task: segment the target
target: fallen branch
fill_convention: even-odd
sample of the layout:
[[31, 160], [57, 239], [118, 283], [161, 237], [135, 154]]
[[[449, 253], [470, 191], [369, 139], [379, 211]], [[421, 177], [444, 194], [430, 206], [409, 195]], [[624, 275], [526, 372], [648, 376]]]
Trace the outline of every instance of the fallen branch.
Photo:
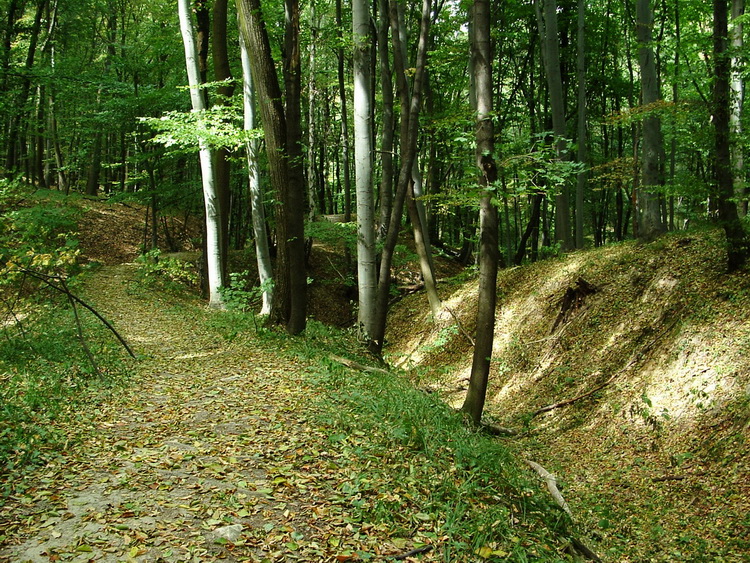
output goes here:
[[467, 339], [473, 348], [475, 346], [475, 342], [471, 335], [466, 331], [454, 312], [450, 307], [444, 305], [444, 309], [448, 311], [455, 321], [458, 327], [461, 332]]
[[77, 305], [64, 280], [60, 279], [60, 283], [62, 288], [65, 292], [72, 309], [76, 326], [78, 338], [85, 353], [94, 371], [98, 375], [100, 375], [100, 371], [97, 363], [89, 347], [83, 332], [83, 329], [78, 312]]
[[482, 428], [487, 432], [492, 435], [499, 436], [516, 436], [520, 434], [519, 431], [511, 428], [503, 427], [493, 423], [483, 423]]
[[420, 548], [417, 548], [405, 553], [398, 555], [394, 556], [394, 560], [404, 560], [410, 557], [421, 554], [426, 553], [432, 550], [434, 548], [430, 545], [427, 545]]
[[352, 369], [355, 369], [361, 371], [373, 373], [379, 373], [389, 375], [390, 373], [389, 371], [384, 369], [365, 365], [350, 359], [345, 358], [338, 356], [333, 355], [329, 357], [334, 361]]
[[545, 469], [540, 465], [527, 459], [526, 462], [545, 482], [546, 487], [555, 501], [572, 520], [572, 513], [567, 503], [564, 499], [557, 486], [556, 477]]
[[[131, 357], [135, 359], [136, 357], [134, 353], [124, 339], [110, 323], [99, 313], [91, 306], [74, 294], [65, 286], [63, 278], [56, 276], [50, 276], [46, 274], [21, 267], [21, 271], [43, 282], [50, 287], [64, 294], [68, 297], [88, 310], [93, 314], [109, 329], [122, 345]], [[58, 286], [55, 282], [62, 283]]]

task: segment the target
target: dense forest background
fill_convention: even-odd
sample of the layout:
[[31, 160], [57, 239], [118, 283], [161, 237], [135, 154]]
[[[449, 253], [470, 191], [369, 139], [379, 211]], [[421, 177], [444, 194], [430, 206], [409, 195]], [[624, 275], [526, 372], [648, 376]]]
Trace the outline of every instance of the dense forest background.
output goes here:
[[[714, 11], [706, 2], [548, 3], [496, 3], [491, 12], [494, 117], [499, 175], [494, 194], [501, 213], [500, 245], [506, 265], [592, 244], [597, 245], [641, 235], [639, 193], [653, 193], [657, 206], [656, 231], [677, 229], [718, 216], [721, 197], [716, 181], [717, 161], [714, 127], [716, 69]], [[158, 214], [169, 209], [201, 214], [196, 119], [190, 117], [184, 56], [173, 2], [38, 0], [4, 0], [0, 70], [3, 89], [1, 148], [5, 173], [47, 188], [140, 199]], [[429, 233], [434, 245], [468, 252], [476, 240], [478, 202], [473, 152], [474, 125], [467, 3], [444, 1], [429, 4], [428, 50], [416, 160]], [[298, 4], [301, 155], [309, 198], [305, 203], [311, 216], [352, 213], [352, 11], [339, 3], [316, 0]], [[221, 150], [232, 167], [226, 181], [228, 246], [240, 249], [252, 237], [241, 131], [241, 65], [236, 13], [223, 1], [192, 3], [201, 75], [213, 122], [209, 137], [212, 148]], [[389, 35], [388, 2], [372, 2], [369, 37], [372, 158], [378, 205], [387, 209], [399, 160], [399, 87]], [[742, 109], [746, 51], [742, 43], [743, 2], [735, 0], [731, 8], [727, 56], [731, 63], [731, 96], [722, 100], [731, 114], [734, 200], [743, 216], [747, 208], [743, 161], [744, 133]], [[418, 3], [393, 2], [401, 30], [405, 76], [413, 75], [420, 21]], [[272, 54], [279, 70], [288, 58], [283, 3], [263, 4]], [[651, 122], [657, 121], [656, 155], [643, 155]], [[642, 81], [653, 69], [655, 98]], [[564, 122], [554, 124], [558, 99]]]
[[[747, 216], [744, 15], [744, 0], [526, 1], [262, 0], [0, 0], [5, 17], [0, 23], [0, 297], [4, 305], [0, 438], [8, 521], [32, 543], [40, 534], [27, 512], [38, 485], [28, 467], [56, 462], [55, 452], [68, 450], [69, 421], [91, 416], [94, 434], [100, 411], [87, 388], [117, 380], [126, 370], [109, 332], [95, 333], [83, 312], [89, 299], [146, 350], [127, 405], [111, 403], [112, 450], [89, 458], [128, 464], [118, 419], [162, 410], [152, 397], [174, 397], [164, 427], [196, 424], [184, 403], [207, 404], [233, 387], [244, 399], [205, 408], [224, 418], [249, 408], [251, 421], [238, 434], [256, 435], [254, 384], [268, 391], [267, 404], [291, 414], [319, 393], [324, 412], [317, 450], [358, 462], [369, 435], [379, 436], [355, 485], [321, 484], [320, 504], [346, 498], [368, 525], [398, 513], [410, 521], [381, 529], [393, 555], [443, 545], [426, 560], [526, 559], [530, 547], [588, 557], [583, 546], [564, 547], [581, 522], [614, 557], [631, 552], [634, 560], [690, 560], [707, 555], [740, 561], [747, 549], [748, 342]], [[309, 432], [286, 432], [290, 421], [279, 415], [279, 457], [290, 456], [288, 473], [272, 474], [262, 462], [270, 444], [257, 442], [258, 490], [283, 497], [310, 473]], [[526, 480], [535, 460], [572, 481], [559, 484], [577, 511], [533, 493]], [[262, 515], [287, 527], [277, 538], [266, 528], [263, 551], [280, 538], [289, 552], [318, 549], [297, 531], [305, 519], [276, 510]], [[234, 521], [260, 533], [251, 513], [236, 506], [219, 518], [213, 508], [195, 522], [206, 529]], [[522, 481], [504, 486], [509, 470], [499, 460], [498, 434], [516, 451]], [[323, 539], [331, 557], [378, 551], [358, 531], [348, 552]], [[329, 322], [349, 330], [341, 334], [310, 320], [315, 299]], [[212, 421], [200, 421], [208, 448], [218, 448]], [[295, 335], [307, 330], [306, 338], [286, 339], [248, 309]], [[154, 435], [152, 454], [160, 460], [171, 442]], [[525, 537], [523, 513], [545, 522]], [[196, 265], [170, 253], [200, 249]], [[152, 477], [136, 498], [154, 503]], [[123, 543], [135, 558], [146, 537]], [[359, 504], [366, 484], [382, 497]], [[201, 472], [190, 452], [175, 462]], [[210, 308], [187, 296], [198, 285]], [[322, 474], [339, 475], [341, 467], [323, 461]], [[481, 476], [481, 494], [460, 488]], [[421, 489], [391, 497], [405, 482]], [[415, 479], [415, 466], [440, 478]], [[282, 450], [288, 441], [303, 443], [293, 454]], [[69, 486], [69, 472], [60, 469], [61, 490]], [[79, 480], [101, 483], [106, 471]], [[410, 377], [402, 390], [397, 368]]]

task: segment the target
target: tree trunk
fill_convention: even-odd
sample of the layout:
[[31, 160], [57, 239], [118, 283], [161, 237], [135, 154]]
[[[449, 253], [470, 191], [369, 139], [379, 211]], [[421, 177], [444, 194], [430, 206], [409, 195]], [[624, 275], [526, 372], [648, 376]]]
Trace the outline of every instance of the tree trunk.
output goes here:
[[[282, 96], [259, 0], [236, 0], [241, 33], [247, 45], [253, 81], [256, 87], [260, 104], [271, 182], [276, 192], [276, 231], [278, 246], [273, 305], [270, 322], [285, 325], [289, 334], [295, 334], [304, 329], [306, 308], [306, 273], [304, 265], [304, 184], [298, 185], [303, 180], [300, 141], [299, 135], [295, 143], [288, 138], [290, 131], [296, 134], [295, 127], [288, 127], [286, 122], [296, 116], [286, 116], [282, 101]], [[294, 0], [287, 0], [289, 7], [288, 17], [290, 47], [285, 64], [285, 76], [288, 87], [287, 96], [295, 97], [299, 92], [294, 93], [298, 84], [294, 76], [299, 70], [299, 46], [294, 39], [294, 28], [298, 29], [298, 13]], [[293, 101], [287, 105], [292, 112], [299, 111], [299, 105]]]
[[[259, 166], [258, 159], [259, 141], [255, 139], [248, 139], [245, 144], [248, 167], [248, 174], [249, 196], [256, 253], [256, 258], [262, 295], [262, 306], [260, 314], [265, 316], [271, 313], [273, 294], [273, 281], [272, 266], [266, 228], [266, 220], [263, 199], [259, 177]], [[255, 130], [255, 92], [251, 72], [248, 52], [243, 38], [240, 36], [240, 44], [243, 73], [243, 88], [244, 130], [249, 131]]]
[[[212, 154], [206, 143], [199, 138], [199, 151], [204, 200], [206, 233], [206, 246], [209, 294], [209, 306], [221, 308], [223, 304], [220, 290], [222, 285], [223, 257], [221, 250], [220, 230], [220, 203], [215, 189]], [[191, 8], [189, 0], [178, 0], [178, 9], [182, 36], [193, 111], [200, 112], [205, 109], [204, 99], [199, 88], [200, 84], [200, 75], [196, 51], [195, 35], [191, 19]]]
[[[499, 254], [498, 241], [498, 214], [492, 200], [492, 193], [486, 190], [480, 201], [480, 269], [476, 337], [468, 391], [462, 409], [476, 425], [480, 424], [484, 406], [491, 362], [494, 335]], [[487, 190], [497, 179], [497, 170], [494, 160], [494, 134], [492, 118], [492, 65], [490, 43], [490, 0], [474, 0], [472, 12], [473, 21], [471, 43], [477, 104], [476, 159], [479, 170], [479, 183]]]
[[286, 208], [284, 214], [287, 225], [288, 264], [285, 273], [289, 280], [290, 304], [286, 325], [288, 334], [297, 334], [303, 331], [306, 325], [307, 277], [305, 266], [305, 250], [304, 215], [306, 196], [302, 142], [301, 77], [300, 14], [299, 0], [285, 0], [285, 51], [284, 55], [285, 111], [287, 134], [286, 150], [288, 174], [288, 198], [282, 203]]
[[378, 236], [378, 240], [382, 241], [385, 237], [392, 206], [393, 194], [393, 168], [394, 132], [394, 101], [392, 77], [392, 71], [390, 66], [388, 44], [389, 16], [389, 0], [378, 0], [379, 10], [378, 43], [378, 50], [380, 65], [381, 89], [383, 103], [382, 116], [382, 134], [380, 152], [381, 165], [380, 198], [380, 206]]
[[660, 98], [655, 57], [652, 42], [653, 12], [651, 8], [651, 0], [636, 0], [636, 15], [637, 35], [639, 46], [639, 62], [641, 73], [641, 86], [642, 104], [646, 107], [647, 115], [643, 121], [642, 179], [637, 198], [638, 206], [638, 237], [642, 240], [650, 241], [665, 231], [661, 216], [658, 189], [664, 184], [661, 172], [660, 157], [663, 151], [660, 118], [654, 112], [654, 105]]
[[731, 131], [737, 141], [731, 144], [733, 152], [732, 157], [734, 169], [734, 187], [735, 197], [738, 203], [738, 210], [742, 216], [748, 214], [748, 204], [747, 189], [745, 185], [744, 162], [744, 144], [738, 141], [742, 135], [742, 109], [744, 98], [744, 80], [739, 55], [742, 51], [743, 45], [743, 24], [741, 18], [744, 14], [744, 0], [732, 0], [731, 9], [732, 26], [730, 32], [731, 43], [733, 52], [731, 86], [731, 99], [732, 109], [730, 119]]
[[342, 157], [344, 200], [344, 222], [351, 222], [351, 186], [349, 156], [349, 133], [347, 100], [346, 96], [343, 39], [343, 34], [342, 11], [341, 0], [336, 0], [336, 19], [339, 30], [342, 46], [338, 49], [337, 56], [338, 85], [341, 114]]
[[[375, 326], [371, 346], [372, 351], [378, 354], [382, 352], [390, 293], [391, 266], [400, 228], [404, 202], [412, 175], [413, 164], [416, 157], [422, 92], [427, 58], [427, 43], [430, 26], [430, 0], [423, 0], [419, 42], [418, 43], [413, 88], [407, 111], [408, 119], [408, 127], [402, 129], [402, 156], [398, 181], [388, 230], [381, 258], [377, 293]], [[399, 52], [403, 52], [401, 38], [398, 28], [394, 28], [394, 10], [392, 5], [391, 14], [394, 54], [394, 62], [396, 62], [396, 73], [400, 80], [405, 78], [403, 74], [403, 66], [399, 67], [398, 62], [404, 63]]]
[[357, 253], [358, 275], [358, 330], [360, 339], [368, 344], [375, 331], [374, 323], [375, 319], [376, 269], [374, 210], [372, 167], [371, 97], [370, 88], [370, 23], [369, 0], [353, 0], [354, 88], [355, 179], [357, 208]]
[[[8, 135], [8, 150], [6, 158], [6, 173], [12, 174], [19, 165], [19, 158], [18, 149], [21, 126], [26, 114], [26, 107], [29, 98], [31, 86], [31, 73], [34, 63], [41, 26], [42, 16], [48, 0], [37, 0], [37, 6], [32, 26], [22, 80], [20, 94], [13, 102], [17, 110], [15, 114], [10, 116], [10, 129]], [[7, 31], [12, 38], [12, 28]]]
[[734, 190], [730, 148], [730, 93], [731, 59], [728, 49], [728, 0], [713, 0], [714, 20], [713, 38], [714, 42], [714, 85], [713, 98], [714, 110], [713, 121], [715, 129], [715, 151], [716, 197], [718, 205], [719, 220], [726, 234], [728, 271], [732, 272], [740, 268], [745, 264], [750, 248], [747, 237], [739, 218], [736, 205], [733, 200]]
[[588, 156], [587, 151], [586, 76], [585, 51], [585, 16], [586, 4], [584, 0], [578, 0], [577, 59], [578, 91], [578, 161], [584, 168], [577, 174], [575, 221], [575, 245], [578, 250], [584, 247], [584, 215], [585, 195], [588, 174], [586, 170]]
[[[211, 40], [214, 78], [217, 82], [225, 81], [217, 90], [219, 104], [230, 105], [234, 89], [227, 45], [227, 0], [214, 0]], [[220, 237], [223, 256], [227, 256], [229, 247], [229, 227], [231, 164], [228, 150], [224, 148], [218, 148], [215, 152], [215, 181], [217, 197], [220, 203], [220, 212], [221, 228]], [[222, 280], [227, 281], [226, 259], [223, 263]]]
[[[565, 160], [567, 156], [565, 108], [559, 49], [559, 39], [557, 17], [557, 5], [555, 0], [535, 0], [542, 44], [542, 50], [548, 86], [556, 153], [558, 159]], [[570, 208], [567, 184], [557, 186], [555, 200], [555, 239], [560, 243], [562, 251], [572, 249], [570, 222]], [[540, 14], [539, 1], [544, 3], [543, 15]]]

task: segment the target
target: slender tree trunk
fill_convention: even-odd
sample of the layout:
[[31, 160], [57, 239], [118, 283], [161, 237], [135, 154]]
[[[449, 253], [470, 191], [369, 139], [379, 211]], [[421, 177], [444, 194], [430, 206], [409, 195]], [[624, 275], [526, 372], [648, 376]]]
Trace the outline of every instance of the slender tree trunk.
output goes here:
[[738, 142], [742, 134], [742, 110], [744, 98], [744, 80], [739, 55], [743, 48], [743, 24], [740, 18], [744, 15], [745, 7], [745, 0], [732, 0], [731, 9], [731, 16], [733, 24], [730, 30], [730, 35], [733, 55], [732, 64], [731, 91], [731, 99], [732, 109], [730, 117], [730, 122], [732, 133], [736, 141], [731, 144], [733, 154], [732, 158], [734, 169], [734, 187], [735, 197], [738, 203], [738, 210], [742, 216], [748, 214], [748, 193], [745, 184], [744, 161], [744, 143]]
[[304, 229], [306, 192], [302, 140], [300, 23], [300, 13], [299, 0], [285, 0], [285, 51], [284, 55], [285, 111], [287, 134], [286, 150], [288, 170], [288, 198], [284, 203], [286, 207], [284, 215], [287, 223], [288, 238], [286, 242], [289, 260], [285, 274], [289, 278], [290, 307], [286, 325], [287, 331], [291, 334], [298, 334], [306, 328], [307, 277], [305, 266], [305, 236]]
[[[306, 308], [306, 274], [304, 263], [304, 189], [301, 158], [300, 135], [293, 141], [288, 138], [290, 133], [298, 134], [286, 124], [289, 119], [299, 119], [299, 105], [293, 99], [287, 106], [295, 115], [287, 116], [284, 109], [279, 83], [259, 0], [236, 0], [241, 33], [247, 45], [253, 81], [257, 90], [261, 111], [271, 182], [276, 192], [276, 232], [278, 243], [273, 305], [270, 321], [279, 324], [285, 324], [289, 334], [296, 334], [304, 329]], [[294, 0], [287, 0], [289, 47], [285, 64], [285, 77], [288, 87], [287, 96], [294, 98], [298, 93], [296, 75], [299, 69], [299, 45], [293, 36], [298, 32], [299, 14]]]
[[370, 19], [369, 0], [354, 0], [352, 5], [353, 13], [354, 77], [354, 97], [355, 175], [357, 206], [357, 253], [358, 275], [358, 330], [360, 339], [368, 344], [375, 331], [376, 259], [372, 167], [371, 97], [370, 88]]
[[349, 133], [347, 101], [345, 85], [345, 77], [343, 39], [344, 30], [343, 29], [341, 0], [336, 0], [336, 19], [342, 45], [338, 50], [337, 55], [338, 85], [341, 114], [342, 157], [343, 180], [344, 196], [344, 222], [351, 222], [351, 186], [349, 156]]
[[[219, 104], [230, 105], [234, 89], [227, 45], [227, 0], [215, 0], [212, 13], [211, 51], [214, 69], [214, 79], [218, 82], [225, 81], [217, 90]], [[224, 148], [218, 148], [215, 152], [215, 179], [216, 191], [220, 207], [221, 230], [220, 237], [223, 256], [227, 256], [229, 247], [230, 199], [231, 163], [228, 150]], [[222, 280], [227, 281], [226, 259], [223, 263]]]
[[385, 237], [392, 206], [393, 194], [393, 174], [394, 166], [393, 161], [394, 139], [394, 101], [392, 77], [392, 71], [390, 66], [388, 44], [389, 16], [389, 0], [378, 0], [379, 9], [378, 48], [383, 106], [382, 115], [382, 134], [380, 152], [381, 165], [380, 198], [380, 212], [379, 217], [378, 240], [382, 241]]
[[[412, 175], [413, 164], [416, 157], [421, 100], [427, 57], [427, 44], [430, 25], [430, 0], [423, 0], [420, 31], [414, 75], [414, 83], [407, 113], [408, 117], [408, 126], [401, 136], [402, 156], [398, 181], [386, 239], [381, 257], [377, 293], [375, 326], [372, 338], [371, 349], [378, 354], [382, 352], [387, 316], [391, 277], [391, 267], [400, 228], [404, 202]], [[394, 52], [402, 50], [401, 37], [397, 30], [393, 28], [393, 18], [391, 16]], [[396, 65], [396, 76], [403, 75], [403, 68]], [[395, 56], [396, 63], [402, 57]], [[392, 16], [394, 11], [392, 6], [391, 12]]]
[[[48, 0], [38, 0], [29, 40], [29, 45], [24, 66], [25, 73], [21, 81], [21, 88], [19, 96], [13, 102], [17, 110], [15, 114], [11, 116], [10, 128], [8, 136], [8, 150], [6, 160], [6, 172], [12, 174], [19, 164], [19, 156], [18, 152], [21, 127], [26, 115], [26, 109], [31, 89], [31, 82], [30, 73], [33, 67], [41, 28], [41, 20]], [[8, 33], [12, 36], [12, 28]]]
[[[468, 391], [462, 409], [476, 425], [481, 422], [490, 370], [494, 335], [499, 254], [498, 241], [498, 214], [490, 191], [485, 191], [480, 203], [480, 269], [476, 337]], [[492, 118], [492, 71], [490, 41], [490, 0], [474, 0], [472, 12], [473, 22], [471, 44], [477, 99], [477, 133], [476, 161], [479, 169], [479, 183], [487, 190], [497, 179], [497, 170], [494, 160], [494, 134]]]
[[728, 271], [732, 272], [742, 267], [746, 262], [750, 248], [749, 241], [738, 216], [736, 204], [733, 200], [734, 190], [730, 146], [730, 94], [731, 58], [728, 49], [728, 0], [713, 0], [714, 18], [714, 89], [713, 93], [716, 161], [715, 165], [716, 181], [716, 197], [718, 205], [719, 220], [726, 234]]
[[[586, 168], [588, 159], [587, 149], [586, 80], [585, 39], [585, 16], [586, 4], [585, 0], [578, 0], [577, 59], [578, 91], [578, 162]], [[581, 249], [584, 245], [584, 214], [585, 196], [588, 174], [585, 168], [577, 174], [576, 199], [575, 232], [576, 248]]]
[[[559, 50], [559, 38], [557, 18], [557, 5], [556, 0], [535, 0], [542, 44], [542, 50], [549, 93], [556, 153], [558, 159], [563, 160], [567, 158], [566, 128], [564, 94], [561, 72], [561, 64]], [[568, 250], [572, 247], [570, 223], [570, 207], [568, 193], [568, 186], [563, 184], [557, 187], [557, 193], [555, 197], [555, 238], [561, 245], [562, 250]], [[539, 2], [543, 2], [543, 13], [540, 13]]]
[[[257, 265], [262, 293], [262, 306], [260, 314], [265, 316], [271, 313], [273, 294], [273, 279], [271, 259], [266, 228], [266, 219], [260, 182], [258, 157], [259, 143], [258, 139], [250, 139], [245, 142], [248, 167], [248, 174], [249, 196], [255, 245]], [[256, 128], [255, 110], [255, 92], [251, 73], [249, 57], [244, 39], [240, 37], [241, 56], [243, 72], [243, 89], [244, 129], [249, 132]]]
[[654, 112], [653, 106], [660, 98], [656, 64], [652, 43], [653, 13], [650, 0], [636, 0], [636, 20], [639, 49], [639, 62], [641, 73], [641, 92], [643, 105], [651, 112], [643, 120], [642, 182], [638, 194], [638, 237], [642, 240], [651, 240], [665, 231], [661, 216], [658, 190], [663, 184], [663, 177], [661, 171], [660, 157], [663, 152], [663, 145], [660, 118]]
[[[207, 263], [209, 291], [209, 306], [221, 308], [223, 304], [220, 290], [222, 285], [223, 257], [221, 250], [220, 230], [220, 204], [214, 182], [213, 161], [210, 149], [203, 140], [199, 138], [199, 151], [205, 212]], [[182, 36], [193, 111], [200, 112], [205, 109], [204, 99], [199, 88], [201, 82], [196, 50], [195, 35], [191, 19], [191, 8], [189, 0], [178, 0], [178, 9]]]
[[316, 132], [316, 110], [318, 94], [316, 79], [318, 32], [319, 23], [316, 17], [315, 2], [310, 2], [310, 33], [311, 37], [309, 45], [308, 70], [308, 132], [307, 155], [308, 201], [308, 216], [310, 221], [314, 220], [317, 208], [316, 201], [316, 188], [318, 175], [316, 171], [316, 150], [318, 143]]

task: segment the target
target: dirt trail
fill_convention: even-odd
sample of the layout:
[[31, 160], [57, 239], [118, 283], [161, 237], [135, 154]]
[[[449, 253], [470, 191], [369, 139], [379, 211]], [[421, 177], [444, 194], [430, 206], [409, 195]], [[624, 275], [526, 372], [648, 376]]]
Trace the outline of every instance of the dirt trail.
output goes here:
[[[71, 448], [60, 461], [39, 469], [33, 477], [39, 484], [9, 502], [0, 513], [0, 527], [7, 538], [0, 546], [0, 561], [26, 562], [71, 561], [313, 561], [346, 560], [346, 543], [354, 531], [343, 523], [345, 508], [325, 500], [345, 477], [324, 431], [311, 421], [313, 390], [305, 388], [298, 375], [305, 366], [275, 357], [253, 342], [229, 344], [202, 328], [201, 321], [185, 313], [190, 309], [141, 299], [132, 286], [134, 265], [105, 266], [90, 282], [86, 292], [100, 311], [113, 322], [137, 352], [146, 356], [139, 363], [133, 385], [115, 400], [99, 406], [95, 429], [84, 432], [85, 440]], [[371, 546], [374, 557], [390, 544], [373, 529], [357, 531], [357, 544]]]

